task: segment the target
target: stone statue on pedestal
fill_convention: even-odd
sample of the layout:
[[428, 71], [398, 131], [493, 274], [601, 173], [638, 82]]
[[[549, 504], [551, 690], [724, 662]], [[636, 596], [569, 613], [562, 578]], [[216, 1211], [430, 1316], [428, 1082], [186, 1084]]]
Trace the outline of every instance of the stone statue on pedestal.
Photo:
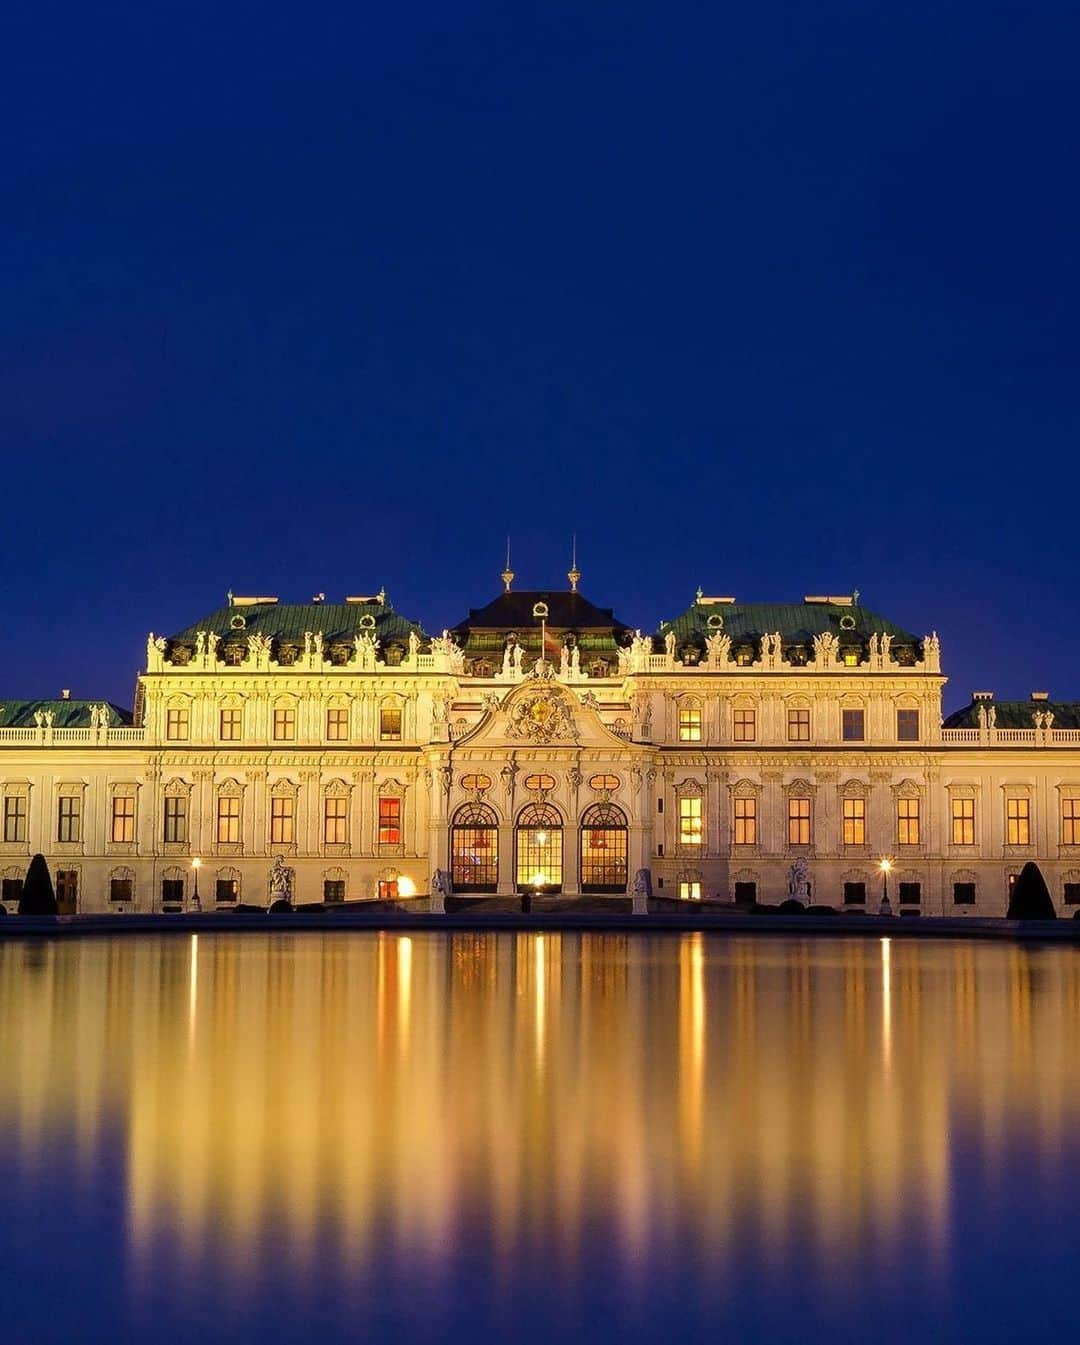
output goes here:
[[805, 858], [800, 856], [792, 864], [789, 871], [789, 899], [795, 900], [804, 905], [808, 904], [810, 897], [808, 875], [808, 867]]
[[292, 905], [294, 872], [292, 868], [286, 865], [282, 856], [276, 855], [272, 864], [269, 877], [269, 905], [271, 909], [277, 901], [282, 901]]

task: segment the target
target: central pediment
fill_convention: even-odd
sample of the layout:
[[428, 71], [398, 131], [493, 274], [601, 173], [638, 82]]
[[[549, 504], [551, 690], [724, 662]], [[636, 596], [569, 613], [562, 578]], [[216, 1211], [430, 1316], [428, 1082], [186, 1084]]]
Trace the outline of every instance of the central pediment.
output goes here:
[[514, 688], [497, 704], [492, 704], [486, 715], [472, 732], [458, 742], [457, 746], [498, 745], [508, 747], [526, 746], [609, 747], [625, 748], [626, 743], [602, 723], [594, 705], [582, 699], [546, 673], [533, 676]]

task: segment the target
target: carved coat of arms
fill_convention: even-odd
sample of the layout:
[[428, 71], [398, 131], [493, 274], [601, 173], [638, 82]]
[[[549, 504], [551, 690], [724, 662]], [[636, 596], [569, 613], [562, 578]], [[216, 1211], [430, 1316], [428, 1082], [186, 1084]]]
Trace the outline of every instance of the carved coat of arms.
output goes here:
[[554, 688], [546, 687], [523, 697], [515, 704], [509, 715], [508, 732], [509, 736], [537, 743], [545, 743], [574, 738], [574, 722], [568, 705]]

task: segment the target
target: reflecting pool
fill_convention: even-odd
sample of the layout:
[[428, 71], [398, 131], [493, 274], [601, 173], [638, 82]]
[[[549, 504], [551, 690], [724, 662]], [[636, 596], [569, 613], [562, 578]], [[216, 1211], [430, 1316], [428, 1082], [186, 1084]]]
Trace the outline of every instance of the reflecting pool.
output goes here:
[[0, 943], [0, 1335], [13, 1342], [287, 1340], [635, 1341], [640, 1340], [1009, 1340], [1037, 1328], [1074, 1336], [1080, 1308], [1080, 952], [947, 941], [605, 934], [336, 934], [204, 935]]

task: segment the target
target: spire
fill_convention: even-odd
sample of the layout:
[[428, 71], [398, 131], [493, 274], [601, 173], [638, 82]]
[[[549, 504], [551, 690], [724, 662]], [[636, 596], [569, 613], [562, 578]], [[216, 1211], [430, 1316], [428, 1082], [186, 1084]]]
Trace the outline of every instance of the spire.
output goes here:
[[506, 561], [505, 568], [500, 577], [504, 584], [505, 592], [510, 593], [512, 582], [515, 576], [510, 567], [510, 539], [507, 535], [506, 552]]
[[578, 585], [582, 576], [580, 571], [577, 566], [576, 557], [576, 534], [574, 534], [572, 541], [572, 564], [567, 576], [570, 584], [571, 592], [577, 593], [578, 589]]

